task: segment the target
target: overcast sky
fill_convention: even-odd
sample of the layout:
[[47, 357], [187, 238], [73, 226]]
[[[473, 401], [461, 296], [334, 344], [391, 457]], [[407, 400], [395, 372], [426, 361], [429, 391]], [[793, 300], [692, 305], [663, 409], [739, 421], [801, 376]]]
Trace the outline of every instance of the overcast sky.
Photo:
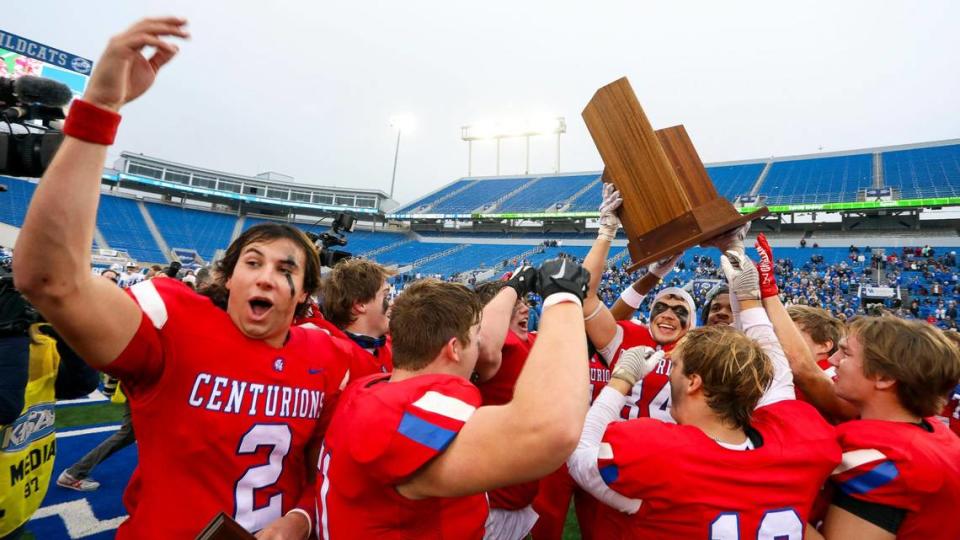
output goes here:
[[[684, 123], [705, 163], [960, 138], [960, 3], [955, 0], [762, 2], [694, 1], [387, 1], [315, 2], [225, 0], [103, 1], [32, 0], [3, 3], [0, 28], [96, 61], [109, 37], [144, 15], [173, 14], [188, 17], [193, 38], [181, 46], [181, 54], [165, 68], [153, 89], [123, 111], [125, 117], [112, 155], [128, 150], [218, 170], [250, 175], [273, 169], [305, 183], [389, 190], [396, 134], [388, 122], [398, 112], [415, 116], [416, 130], [402, 135], [395, 197], [403, 203], [467, 174], [467, 145], [460, 140], [460, 127], [474, 122], [547, 115], [565, 116], [569, 130], [561, 140], [561, 171], [599, 170], [603, 165], [579, 114], [597, 87], [627, 75], [655, 128]], [[543, 137], [531, 143], [531, 172], [553, 172], [556, 140]], [[501, 174], [524, 172], [522, 141], [503, 141]], [[474, 149], [474, 175], [495, 174], [494, 143], [477, 142]]]

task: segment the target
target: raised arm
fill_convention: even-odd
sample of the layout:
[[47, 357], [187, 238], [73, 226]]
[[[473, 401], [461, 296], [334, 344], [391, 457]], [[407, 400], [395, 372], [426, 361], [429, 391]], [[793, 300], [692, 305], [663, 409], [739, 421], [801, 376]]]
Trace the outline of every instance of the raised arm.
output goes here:
[[578, 485], [600, 501], [622, 512], [633, 514], [639, 509], [641, 501], [627, 497], [611, 489], [601, 477], [598, 467], [598, 461], [601, 451], [601, 442], [608, 425], [618, 419], [620, 411], [636, 382], [652, 371], [665, 355], [663, 351], [654, 352], [652, 348], [640, 346], [625, 350], [613, 373], [610, 381], [590, 407], [577, 448], [567, 461], [568, 472]]
[[581, 300], [586, 291], [589, 275], [572, 261], [551, 260], [543, 265], [538, 276], [538, 288], [544, 300], [541, 330], [517, 382], [513, 400], [506, 405], [481, 407], [474, 412], [446, 451], [407, 483], [398, 487], [398, 491], [408, 498], [457, 497], [540, 478], [556, 470], [573, 451], [581, 432], [589, 401], [587, 379], [587, 351], [583, 333]]
[[617, 327], [616, 320], [597, 295], [611, 245], [620, 226], [620, 222], [616, 212], [622, 203], [619, 193], [613, 184], [604, 184], [603, 193], [603, 201], [600, 207], [600, 225], [598, 235], [584, 261], [583, 267], [590, 275], [589, 289], [583, 303], [583, 313], [586, 331], [591, 342], [598, 348], [603, 348], [614, 339]]
[[760, 275], [760, 286], [763, 306], [773, 326], [793, 375], [794, 384], [804, 395], [807, 401], [820, 411], [825, 417], [835, 422], [846, 421], [857, 417], [858, 413], [853, 405], [836, 395], [832, 380], [817, 364], [813, 353], [796, 325], [780, 300], [774, 272], [772, 250], [764, 235], [760, 234], [755, 245], [760, 258], [760, 263], [757, 267]]
[[[58, 331], [78, 354], [94, 367], [104, 367], [119, 355], [136, 332], [141, 319], [140, 309], [130, 297], [108, 280], [98, 279], [90, 272], [90, 247], [93, 241], [102, 170], [108, 145], [112, 140], [111, 128], [120, 119], [116, 113], [122, 106], [143, 94], [153, 83], [159, 69], [177, 54], [178, 47], [160, 38], [168, 36], [187, 37], [184, 19], [170, 17], [140, 21], [125, 32], [112, 38], [97, 64], [81, 103], [74, 103], [65, 128], [66, 137], [36, 190], [15, 248], [14, 272], [17, 287]], [[155, 48], [155, 52], [149, 60], [141, 54], [147, 46]]]
[[479, 348], [479, 356], [476, 368], [477, 374], [481, 382], [489, 380], [498, 372], [502, 361], [502, 349], [508, 332], [512, 314], [518, 298], [524, 298], [533, 288], [536, 281], [537, 269], [531, 266], [523, 266], [514, 271], [510, 279], [497, 295], [484, 306], [481, 321]]
[[729, 250], [721, 256], [721, 266], [729, 285], [731, 301], [735, 299], [738, 308], [733, 311], [744, 333], [758, 343], [770, 359], [774, 369], [774, 375], [770, 387], [766, 390], [758, 403], [758, 407], [789, 399], [795, 399], [795, 395], [792, 375], [782, 347], [771, 323], [761, 304], [760, 279], [757, 269], [742, 250]]

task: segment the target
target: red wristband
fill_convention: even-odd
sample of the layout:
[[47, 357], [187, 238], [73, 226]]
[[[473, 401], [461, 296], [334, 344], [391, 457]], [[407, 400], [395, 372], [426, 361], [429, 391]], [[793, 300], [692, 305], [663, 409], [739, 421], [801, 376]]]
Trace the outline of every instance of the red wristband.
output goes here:
[[120, 114], [89, 103], [80, 99], [75, 99], [72, 104], [63, 129], [64, 134], [91, 143], [105, 145], [113, 145], [121, 118]]

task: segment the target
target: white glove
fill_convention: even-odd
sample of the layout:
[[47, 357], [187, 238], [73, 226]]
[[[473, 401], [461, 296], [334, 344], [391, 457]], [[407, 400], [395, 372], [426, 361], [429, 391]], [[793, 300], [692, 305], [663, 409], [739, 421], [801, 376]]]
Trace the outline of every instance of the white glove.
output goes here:
[[598, 239], [602, 238], [609, 241], [613, 241], [621, 224], [616, 212], [622, 204], [622, 199], [618, 190], [612, 183], [605, 183], [603, 189], [603, 199], [599, 208], [600, 215], [599, 220], [599, 224]]
[[740, 301], [761, 299], [759, 280], [759, 274], [756, 267], [743, 251], [730, 250], [721, 255], [721, 266], [727, 280], [730, 291]]
[[646, 346], [638, 346], [623, 351], [611, 375], [612, 378], [616, 378], [627, 382], [631, 387], [655, 369], [658, 364], [662, 361], [665, 355], [664, 351], [655, 351], [651, 348]]
[[749, 222], [737, 228], [722, 234], [700, 244], [703, 247], [717, 247], [721, 252], [734, 251], [745, 252], [744, 240], [752, 222]]
[[672, 256], [668, 257], [652, 263], [648, 266], [648, 271], [653, 274], [662, 279], [667, 274], [673, 270], [676, 264], [683, 254], [682, 252]]

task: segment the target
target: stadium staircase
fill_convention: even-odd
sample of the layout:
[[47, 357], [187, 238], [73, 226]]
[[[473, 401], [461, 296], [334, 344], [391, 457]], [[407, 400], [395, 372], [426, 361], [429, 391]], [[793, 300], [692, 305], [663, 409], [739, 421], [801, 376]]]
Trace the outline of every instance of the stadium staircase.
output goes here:
[[99, 227], [95, 227], [94, 232], [94, 243], [98, 248], [103, 249], [111, 249], [103, 234], [99, 229]]
[[543, 179], [543, 177], [537, 177], [529, 181], [521, 183], [521, 185], [515, 189], [499, 198], [492, 203], [485, 203], [474, 209], [473, 212], [493, 212], [502, 204], [535, 185]]
[[174, 256], [164, 238], [142, 200], [137, 202], [137, 206], [151, 235], [165, 257], [167, 262], [174, 260]]
[[467, 244], [457, 244], [446, 250], [429, 255], [416, 260], [411, 263], [409, 268], [407, 271], [413, 270], [428, 263], [454, 254], [464, 250], [470, 245]]
[[[246, 219], [246, 215], [240, 215], [237, 220], [231, 235], [230, 239], [231, 243], [244, 231], [244, 227]], [[216, 261], [219, 257], [215, 256]]]
[[883, 171], [883, 165], [882, 154], [878, 152], [873, 154], [873, 187], [878, 189], [884, 186]]
[[768, 162], [761, 173], [758, 177], [757, 180], [750, 190], [749, 195], [753, 196], [757, 196], [759, 190], [766, 178], [773, 164], [772, 162]]
[[473, 180], [465, 184], [460, 188], [445, 195], [433, 201], [425, 206], [414, 209], [411, 213], [421, 213], [431, 209], [457, 196], [461, 193], [469, 189], [476, 184], [480, 180]]
[[357, 254], [371, 260], [382, 253], [389, 251], [401, 246], [416, 241], [412, 238], [403, 238], [405, 239], [367, 251], [359, 253]]
[[586, 193], [595, 188], [602, 183], [602, 177], [598, 177], [595, 181], [590, 183], [579, 191], [564, 201], [561, 202], [560, 207], [556, 210], [559, 212], [564, 212], [574, 204], [577, 199]]

